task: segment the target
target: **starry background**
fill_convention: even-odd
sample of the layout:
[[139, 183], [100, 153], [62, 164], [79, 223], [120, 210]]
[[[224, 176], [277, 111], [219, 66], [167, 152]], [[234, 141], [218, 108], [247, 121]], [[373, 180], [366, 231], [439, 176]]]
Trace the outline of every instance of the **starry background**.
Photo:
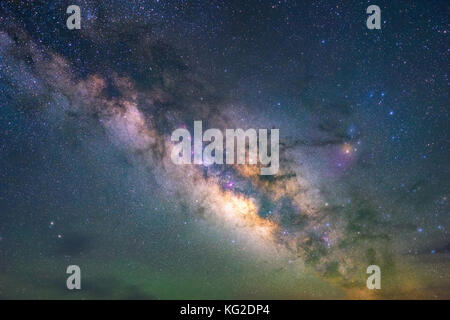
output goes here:
[[[449, 265], [449, 158], [448, 1], [216, 1], [7, 1], [0, 4], [0, 298], [9, 299], [105, 299], [161, 299], [242, 298], [293, 299], [450, 298]], [[205, 128], [280, 128], [280, 172], [274, 177], [260, 177], [251, 166], [175, 166], [170, 160], [170, 133], [181, 126], [192, 130], [193, 120], [202, 120]], [[382, 290], [372, 291], [365, 288], [366, 269], [372, 263], [382, 267]], [[66, 290], [66, 266], [73, 264], [81, 266], [82, 291]], [[366, 29], [366, 8], [373, 3], [381, 7], [382, 30]], [[66, 29], [66, 9], [71, 3], [81, 6], [81, 30]]]

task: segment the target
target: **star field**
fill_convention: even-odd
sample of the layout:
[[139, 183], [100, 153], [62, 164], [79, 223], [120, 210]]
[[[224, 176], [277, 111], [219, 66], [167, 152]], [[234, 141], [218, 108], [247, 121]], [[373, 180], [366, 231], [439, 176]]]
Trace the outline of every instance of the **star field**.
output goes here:
[[[449, 155], [448, 118], [449, 4], [445, 1], [311, 1], [136, 1], [1, 1], [0, 10], [0, 298], [226, 299], [379, 298], [449, 299]], [[252, 165], [174, 165], [170, 159], [170, 133], [181, 126], [192, 131], [194, 120], [202, 120], [206, 128], [280, 128], [280, 172], [274, 176], [260, 176]], [[71, 292], [65, 288], [66, 266], [79, 264], [83, 275], [83, 291]], [[373, 263], [382, 269], [382, 290], [366, 289], [366, 268]], [[66, 29], [66, 9], [71, 3], [81, 7], [81, 30]], [[366, 8], [373, 3], [381, 7], [381, 30], [368, 30]]]

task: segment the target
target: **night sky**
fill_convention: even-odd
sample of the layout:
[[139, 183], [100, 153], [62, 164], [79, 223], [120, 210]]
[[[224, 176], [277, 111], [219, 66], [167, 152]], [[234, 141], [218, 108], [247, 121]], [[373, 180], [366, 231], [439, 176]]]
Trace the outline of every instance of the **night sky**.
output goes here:
[[[353, 299], [450, 298], [449, 58], [449, 1], [162, 1], [30, 1], [0, 1], [0, 299], [106, 299]], [[172, 131], [183, 126], [192, 132], [194, 120], [202, 120], [204, 128], [280, 128], [280, 171], [275, 176], [261, 176], [252, 165], [174, 165], [170, 158]], [[66, 8], [73, 3], [81, 7], [81, 30], [66, 29]], [[82, 289], [70, 291], [66, 287], [67, 265], [80, 265]], [[368, 30], [366, 8], [373, 3], [381, 8], [381, 30]], [[368, 290], [366, 268], [373, 263], [381, 268], [381, 290]]]

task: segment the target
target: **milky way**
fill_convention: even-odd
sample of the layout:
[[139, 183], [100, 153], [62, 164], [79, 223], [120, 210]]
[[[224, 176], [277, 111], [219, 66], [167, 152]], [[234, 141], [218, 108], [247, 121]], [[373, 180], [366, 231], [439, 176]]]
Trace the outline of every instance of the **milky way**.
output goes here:
[[[43, 5], [2, 1], [0, 15], [1, 162], [0, 221], [0, 297], [29, 298], [323, 298], [449, 298], [448, 191], [448, 89], [447, 4], [437, 2], [433, 5], [380, 3], [384, 19], [383, 30], [368, 31], [364, 23], [366, 2], [352, 6], [329, 2], [305, 6], [286, 2], [260, 2], [240, 4], [141, 1], [125, 4], [82, 1], [82, 30], [67, 30], [65, 25], [67, 2], [58, 1]], [[192, 129], [195, 120], [202, 120], [206, 128], [280, 128], [280, 171], [274, 176], [261, 176], [257, 165], [175, 165], [171, 159], [171, 132], [178, 128]], [[86, 278], [85, 290], [75, 294], [65, 291], [65, 267], [70, 264], [79, 264]], [[366, 268], [373, 264], [381, 266], [383, 289], [374, 291], [366, 289]]]

